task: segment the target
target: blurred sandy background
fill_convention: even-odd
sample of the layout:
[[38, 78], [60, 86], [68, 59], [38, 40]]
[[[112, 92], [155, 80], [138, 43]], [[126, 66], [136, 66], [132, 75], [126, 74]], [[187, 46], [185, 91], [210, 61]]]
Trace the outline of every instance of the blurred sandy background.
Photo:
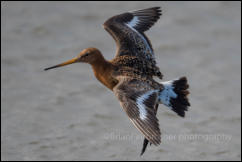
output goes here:
[[[241, 44], [241, 2], [1, 2], [1, 128], [1, 154], [2, 160], [241, 160]], [[149, 146], [143, 157], [139, 156], [143, 141], [142, 137], [132, 124], [120, 106], [114, 95], [96, 80], [89, 65], [85, 64], [77, 64], [49, 71], [42, 71], [47, 67], [67, 60], [77, 55], [82, 49], [92, 46], [99, 48], [107, 59], [114, 58], [115, 44], [112, 38], [101, 26], [106, 19], [114, 15], [127, 11], [145, 8], [154, 6], [162, 6], [163, 16], [147, 34], [151, 40], [155, 51], [158, 64], [164, 75], [164, 80], [168, 80], [185, 75], [189, 79], [191, 95], [190, 100], [192, 106], [184, 119], [179, 117], [160, 104], [158, 116], [162, 133], [162, 143], [159, 147]]]

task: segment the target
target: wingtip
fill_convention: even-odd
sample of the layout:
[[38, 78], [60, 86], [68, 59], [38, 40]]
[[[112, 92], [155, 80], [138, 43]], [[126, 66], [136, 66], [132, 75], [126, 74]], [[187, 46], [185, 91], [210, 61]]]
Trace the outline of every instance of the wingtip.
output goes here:
[[142, 156], [146, 150], [147, 146], [149, 142], [146, 138], [145, 138], [143, 142], [143, 146], [141, 151], [140, 156]]
[[143, 149], [140, 154], [141, 157], [144, 153]]
[[157, 7], [152, 7], [149, 9], [153, 9], [157, 11], [162, 11], [162, 10], [161, 6], [155, 6]]
[[162, 11], [160, 10], [162, 10], [161, 6], [157, 6], [152, 8], [154, 8], [154, 9]]

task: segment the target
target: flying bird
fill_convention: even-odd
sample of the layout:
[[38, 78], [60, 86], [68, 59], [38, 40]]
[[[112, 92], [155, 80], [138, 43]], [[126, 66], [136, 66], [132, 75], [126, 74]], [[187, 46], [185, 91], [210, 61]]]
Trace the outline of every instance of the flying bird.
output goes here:
[[187, 110], [190, 105], [187, 95], [189, 94], [187, 81], [186, 77], [180, 77], [180, 78], [164, 82], [158, 82], [154, 80], [154, 76], [162, 79], [163, 76], [156, 62], [153, 48], [150, 41], [144, 32], [150, 29], [157, 21], [161, 15], [161, 11], [160, 7], [154, 7], [145, 9], [128, 12], [111, 17], [103, 25], [104, 29], [112, 36], [116, 43], [117, 48], [115, 57], [111, 60], [106, 60], [100, 51], [96, 48], [87, 48], [80, 52], [78, 56], [70, 60], [54, 66], [44, 69], [47, 70], [75, 63], [79, 63], [81, 62], [90, 64], [93, 70], [95, 77], [105, 86], [112, 91], [119, 101], [122, 107], [131, 121], [138, 130], [143, 134], [144, 138], [143, 147], [141, 151], [141, 156], [145, 151], [148, 143], [158, 146], [161, 142], [161, 133], [156, 115], [159, 104], [163, 104], [171, 110], [178, 114], [179, 116], [184, 117]]

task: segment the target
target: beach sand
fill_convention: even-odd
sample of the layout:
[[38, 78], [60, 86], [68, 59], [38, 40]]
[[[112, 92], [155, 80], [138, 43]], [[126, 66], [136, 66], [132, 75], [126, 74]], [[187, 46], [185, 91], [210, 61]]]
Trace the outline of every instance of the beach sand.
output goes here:
[[[1, 6], [1, 129], [1, 154], [2, 160], [241, 160], [241, 6], [241, 2], [6, 2], [2, 1]], [[162, 135], [162, 143], [158, 147], [151, 145], [142, 157], [139, 156], [142, 147], [143, 137], [130, 121], [113, 93], [96, 80], [89, 65], [85, 64], [76, 64], [49, 71], [44, 71], [45, 68], [75, 57], [83, 49], [89, 47], [95, 47], [101, 50], [106, 59], [112, 59], [115, 54], [115, 43], [112, 38], [102, 27], [105, 20], [113, 15], [132, 10], [147, 8], [161, 5], [163, 12], [161, 19], [146, 33], [152, 42], [158, 64], [164, 76], [165, 81], [183, 76], [187, 76], [190, 86], [190, 97], [191, 106], [184, 119], [179, 117], [164, 106], [159, 105], [158, 117]]]

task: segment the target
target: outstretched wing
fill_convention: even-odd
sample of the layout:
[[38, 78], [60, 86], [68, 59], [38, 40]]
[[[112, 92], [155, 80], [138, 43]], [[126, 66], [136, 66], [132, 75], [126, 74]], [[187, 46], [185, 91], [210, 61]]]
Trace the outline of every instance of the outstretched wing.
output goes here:
[[155, 7], [151, 8], [128, 12], [118, 15], [112, 17], [106, 21], [103, 25], [106, 30], [111, 34], [115, 41], [117, 45], [117, 51], [116, 56], [128, 55], [135, 56], [148, 60], [155, 64], [155, 59], [154, 54], [151, 43], [144, 33], [146, 31], [160, 18], [161, 12], [160, 7]]
[[154, 107], [157, 102], [158, 98], [158, 91], [160, 90], [156, 90], [150, 87], [150, 85], [143, 81], [138, 80], [133, 78], [123, 77], [122, 76], [119, 83], [113, 90], [115, 94], [119, 100], [121, 105], [134, 125], [152, 144], [156, 145], [160, 144], [161, 140], [161, 133], [159, 127], [158, 120], [155, 115], [155, 111]]

